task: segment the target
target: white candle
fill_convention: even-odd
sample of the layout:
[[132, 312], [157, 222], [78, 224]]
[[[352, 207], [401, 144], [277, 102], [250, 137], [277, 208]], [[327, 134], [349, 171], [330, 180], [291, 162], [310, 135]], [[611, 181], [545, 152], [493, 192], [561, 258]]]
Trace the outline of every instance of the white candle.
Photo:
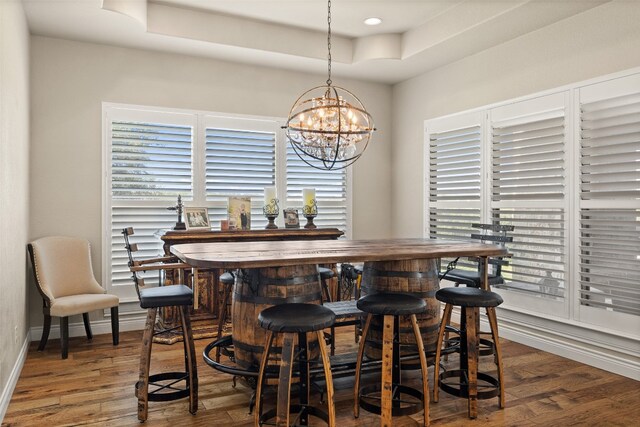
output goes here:
[[303, 201], [305, 206], [310, 206], [311, 208], [314, 204], [313, 202], [315, 199], [315, 188], [303, 188], [302, 192], [303, 196]]
[[274, 199], [276, 199], [276, 188], [272, 186], [268, 187], [264, 187], [264, 204], [265, 206], [269, 205], [272, 201]]

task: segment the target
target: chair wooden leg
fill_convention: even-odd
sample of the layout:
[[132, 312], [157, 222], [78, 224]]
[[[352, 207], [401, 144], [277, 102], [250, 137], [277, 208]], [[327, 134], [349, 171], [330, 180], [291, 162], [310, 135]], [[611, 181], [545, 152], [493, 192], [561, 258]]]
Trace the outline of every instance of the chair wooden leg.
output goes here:
[[478, 386], [477, 381], [478, 355], [477, 339], [476, 320], [479, 311], [477, 307], [468, 307], [463, 308], [466, 319], [466, 330], [467, 362], [468, 392], [468, 416], [473, 419], [477, 418], [477, 392]]
[[294, 347], [294, 334], [290, 333], [285, 333], [282, 348], [277, 396], [276, 423], [276, 427], [289, 427], [289, 418], [290, 397], [292, 377], [293, 367]]
[[359, 417], [360, 391], [360, 380], [361, 374], [362, 362], [364, 355], [364, 350], [366, 339], [367, 334], [370, 327], [371, 320], [373, 316], [372, 314], [368, 314], [365, 323], [364, 327], [360, 341], [357, 359], [354, 384], [354, 417], [357, 418]]
[[416, 315], [414, 314], [410, 316], [414, 334], [417, 344], [421, 368], [423, 388], [424, 425], [425, 427], [429, 425], [429, 404], [430, 396], [429, 398], [428, 375], [427, 364], [422, 336], [418, 325]]
[[149, 308], [145, 328], [143, 335], [140, 362], [139, 382], [136, 385], [136, 395], [138, 399], [138, 419], [141, 421], [146, 421], [148, 414], [148, 399], [149, 375], [153, 337], [157, 312], [157, 308]]
[[495, 357], [497, 366], [499, 387], [499, 406], [501, 409], [505, 408], [505, 397], [503, 373], [503, 368], [501, 354], [501, 347], [499, 339], [497, 319], [495, 307], [487, 307], [487, 315], [490, 325], [491, 332], [494, 345]]
[[189, 399], [190, 403], [189, 408], [189, 412], [194, 415], [197, 411], [198, 405], [198, 386], [197, 363], [195, 354], [195, 350], [189, 312], [189, 307], [183, 306], [179, 307], [182, 326], [184, 350], [185, 354], [185, 366], [188, 377]]
[[112, 339], [112, 341], [114, 346], [119, 344], [119, 311], [118, 306], [115, 306], [110, 308], [111, 316]]
[[269, 330], [267, 332], [266, 341], [261, 360], [256, 390], [256, 396], [254, 412], [254, 425], [259, 427], [260, 423], [260, 418], [262, 414], [262, 391], [264, 379], [265, 374], [268, 363], [268, 356], [273, 342], [274, 336], [273, 331]]
[[434, 385], [433, 400], [436, 404], [439, 399], [439, 374], [441, 353], [445, 331], [447, 325], [450, 321], [453, 306], [449, 304], [446, 304], [441, 322], [440, 328], [437, 341], [435, 358], [434, 365]]
[[45, 347], [48, 340], [49, 335], [51, 326], [51, 316], [47, 314], [44, 314], [44, 321], [42, 334], [40, 342], [38, 347], [38, 351], [43, 351]]
[[90, 324], [89, 313], [83, 313], [82, 316], [86, 335], [88, 340], [90, 341], [94, 338], [93, 337]]
[[69, 344], [68, 343], [69, 339], [68, 332], [68, 317], [60, 317], [61, 346], [62, 359], [68, 359], [68, 348]]
[[323, 366], [327, 391], [327, 405], [329, 421], [328, 422], [329, 427], [334, 427], [336, 422], [335, 406], [334, 401], [334, 390], [331, 372], [330, 360], [327, 354], [327, 350], [326, 345], [323, 339], [323, 331], [317, 331], [318, 338]]
[[394, 316], [389, 315], [385, 315], [383, 324], [382, 361], [381, 408], [381, 426], [387, 427], [393, 425], [392, 417], [393, 395], [393, 351], [394, 329]]

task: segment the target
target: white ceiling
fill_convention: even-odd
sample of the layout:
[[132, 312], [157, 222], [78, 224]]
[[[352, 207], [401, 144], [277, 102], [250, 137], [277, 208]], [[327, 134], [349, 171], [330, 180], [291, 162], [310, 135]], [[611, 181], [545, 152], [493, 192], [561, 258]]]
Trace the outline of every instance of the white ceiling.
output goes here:
[[[33, 34], [121, 46], [172, 52], [317, 73], [326, 73], [327, 2], [323, 0], [49, 0], [23, 0], [30, 29]], [[396, 83], [595, 7], [612, 0], [332, 0], [332, 70], [335, 75], [387, 83]], [[373, 16], [382, 18], [383, 23], [377, 27], [364, 26], [363, 19]]]

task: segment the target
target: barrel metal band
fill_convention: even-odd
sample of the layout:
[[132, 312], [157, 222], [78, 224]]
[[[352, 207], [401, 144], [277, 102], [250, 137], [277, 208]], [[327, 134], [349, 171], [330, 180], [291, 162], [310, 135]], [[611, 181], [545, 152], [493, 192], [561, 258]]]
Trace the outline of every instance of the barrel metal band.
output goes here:
[[276, 296], [272, 297], [251, 295], [244, 295], [234, 290], [234, 301], [239, 302], [273, 305], [277, 305], [285, 303], [304, 303], [316, 301], [321, 301], [321, 293], [318, 292], [311, 294], [296, 296], [286, 296], [288, 297]]
[[434, 270], [429, 270], [424, 272], [418, 271], [392, 271], [380, 270], [376, 269], [371, 266], [365, 266], [364, 270], [364, 274], [371, 275], [375, 277], [399, 277], [403, 278], [424, 279], [437, 279], [437, 272]]
[[[413, 291], [415, 292], [407, 291], [403, 291], [400, 293], [412, 295], [421, 298], [431, 298], [435, 297], [435, 295], [438, 289], [431, 289], [433, 290], [421, 291]], [[385, 292], [393, 293], [398, 291], [384, 291], [378, 288], [372, 288], [371, 286], [362, 284], [362, 288], [363, 294], [367, 295]]]
[[[263, 353], [264, 349], [264, 346], [257, 346], [242, 342], [238, 342], [237, 340], [233, 340], [233, 345], [234, 347], [244, 351], [259, 354]], [[309, 351], [313, 351], [319, 348], [319, 344], [318, 341], [308, 341]], [[282, 350], [279, 346], [272, 345], [270, 351], [271, 353], [280, 354]]]

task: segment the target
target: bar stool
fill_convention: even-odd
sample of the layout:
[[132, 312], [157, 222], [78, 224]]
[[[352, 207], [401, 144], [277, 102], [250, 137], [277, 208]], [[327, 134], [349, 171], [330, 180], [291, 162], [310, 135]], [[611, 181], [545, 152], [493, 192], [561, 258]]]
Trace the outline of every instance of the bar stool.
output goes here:
[[[357, 307], [364, 312], [368, 313], [360, 343], [357, 361], [354, 391], [354, 416], [358, 418], [360, 406], [369, 412], [381, 414], [381, 426], [392, 426], [392, 416], [413, 414], [424, 408], [424, 425], [429, 426], [429, 397], [427, 373], [427, 365], [422, 338], [416, 318], [416, 314], [422, 313], [427, 308], [424, 300], [409, 294], [393, 293], [378, 293], [364, 296], [358, 300]], [[422, 377], [422, 391], [401, 384], [401, 370], [399, 332], [399, 322], [402, 315], [410, 317], [419, 355]], [[382, 368], [382, 383], [360, 388], [360, 381], [362, 362], [369, 329], [373, 315], [382, 315], [384, 319], [383, 327]], [[403, 395], [421, 402], [411, 403]], [[379, 400], [381, 404], [372, 403]]]
[[[438, 402], [439, 396], [439, 388], [448, 393], [460, 397], [468, 397], [468, 412], [469, 418], [475, 419], [477, 415], [477, 400], [499, 396], [499, 405], [501, 409], [505, 407], [504, 394], [503, 369], [495, 308], [503, 302], [502, 298], [496, 293], [472, 287], [443, 288], [436, 292], [436, 299], [446, 304], [439, 332], [436, 350], [434, 374], [434, 391], [433, 398], [434, 402]], [[440, 367], [440, 359], [446, 327], [450, 321], [452, 310], [455, 305], [461, 307], [460, 346], [460, 368], [439, 373]], [[478, 371], [479, 342], [477, 326], [479, 313], [479, 308], [486, 308], [487, 316], [489, 321], [495, 352], [495, 360], [497, 367], [497, 377]], [[487, 390], [478, 391], [480, 381], [480, 387]], [[453, 381], [444, 381], [452, 377]]]
[[[235, 281], [233, 274], [229, 272], [225, 272], [219, 276], [219, 282], [223, 287], [223, 296], [222, 301], [219, 307], [218, 316], [218, 322], [217, 333], [215, 341], [219, 341], [223, 337], [224, 329], [229, 319], [228, 319], [230, 311], [229, 308], [233, 286]], [[215, 361], [220, 363], [221, 347], [219, 344], [216, 348]]]
[[[148, 417], [148, 401], [169, 401], [189, 397], [189, 413], [196, 414], [198, 405], [198, 387], [197, 364], [189, 313], [194, 301], [193, 292], [189, 287], [181, 284], [144, 288], [144, 279], [138, 276], [138, 272], [151, 271], [158, 271], [170, 269], [181, 271], [185, 268], [190, 268], [187, 264], [179, 263], [162, 263], [162, 257], [148, 260], [134, 260], [132, 253], [138, 250], [137, 244], [131, 244], [128, 237], [134, 234], [133, 228], [126, 228], [122, 230], [129, 259], [129, 266], [132, 273], [141, 308], [147, 309], [147, 318], [143, 335], [140, 362], [139, 379], [135, 386], [135, 395], [138, 399], [138, 419], [143, 423]], [[150, 375], [151, 350], [154, 336], [177, 328], [181, 329], [183, 339], [185, 372], [166, 372]], [[172, 307], [178, 310], [181, 323], [179, 327], [156, 331], [155, 327], [158, 308]], [[175, 385], [184, 382], [184, 386], [180, 388]], [[154, 390], [149, 390], [150, 385], [154, 386]]]
[[[333, 395], [333, 386], [330, 363], [323, 335], [323, 329], [330, 327], [336, 319], [332, 311], [320, 305], [301, 303], [290, 303], [274, 306], [263, 310], [258, 317], [258, 322], [261, 327], [267, 330], [266, 342], [262, 356], [259, 373], [256, 394], [255, 424], [259, 425], [275, 416], [277, 426], [290, 426], [290, 413], [298, 413], [301, 425], [308, 425], [308, 419], [309, 415], [322, 419], [331, 427], [335, 426], [335, 411]], [[318, 340], [327, 389], [327, 400], [328, 412], [309, 405], [310, 375], [307, 333], [316, 333]], [[283, 334], [283, 341], [280, 362], [276, 409], [262, 414], [262, 390], [274, 337], [279, 333]], [[298, 348], [297, 357], [299, 377], [299, 405], [290, 405], [290, 392], [292, 379], [294, 359], [294, 339], [297, 335], [298, 341]]]
[[322, 302], [332, 302], [333, 300], [327, 281], [333, 278], [336, 275], [332, 269], [324, 267], [317, 267], [320, 275], [322, 292]]

